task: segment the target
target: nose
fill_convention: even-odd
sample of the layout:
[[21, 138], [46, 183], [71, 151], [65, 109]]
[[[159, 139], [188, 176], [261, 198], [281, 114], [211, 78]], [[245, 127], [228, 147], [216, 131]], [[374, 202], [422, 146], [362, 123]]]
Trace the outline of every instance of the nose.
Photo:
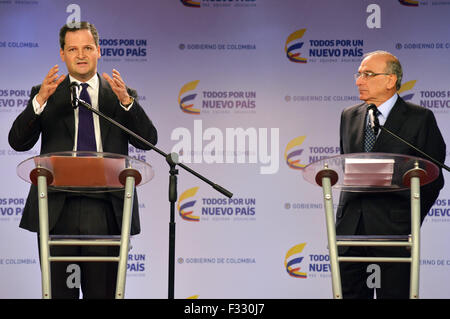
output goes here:
[[355, 84], [358, 86], [362, 84], [361, 83], [363, 82], [363, 77], [359, 76], [361, 77], [359, 77], [355, 80]]
[[81, 59], [82, 58], [86, 55], [83, 53], [85, 53], [83, 49], [78, 49], [77, 52], [76, 56]]

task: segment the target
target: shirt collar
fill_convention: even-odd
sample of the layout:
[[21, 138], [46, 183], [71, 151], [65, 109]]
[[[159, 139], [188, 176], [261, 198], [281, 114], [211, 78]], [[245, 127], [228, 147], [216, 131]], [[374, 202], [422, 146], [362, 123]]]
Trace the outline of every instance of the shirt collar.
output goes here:
[[[99, 84], [99, 80], [97, 74], [95, 74], [92, 78], [85, 82], [82, 82], [89, 84], [89, 87], [95, 90], [98, 88]], [[73, 77], [69, 74], [70, 83], [75, 82], [79, 84], [81, 83], [83, 83]]]
[[395, 94], [393, 96], [386, 101], [380, 105], [377, 108], [381, 115], [386, 120], [389, 114], [396, 102], [398, 98], [398, 96], [399, 95]]

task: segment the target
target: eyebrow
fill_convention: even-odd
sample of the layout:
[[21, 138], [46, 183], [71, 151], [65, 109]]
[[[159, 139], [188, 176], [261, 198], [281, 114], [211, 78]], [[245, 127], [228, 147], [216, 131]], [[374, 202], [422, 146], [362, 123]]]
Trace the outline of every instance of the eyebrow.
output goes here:
[[[96, 47], [96, 45], [94, 44], [84, 44], [86, 45], [82, 45], [80, 46], [84, 48], [87, 47]], [[76, 48], [79, 46], [77, 45], [66, 45], [67, 50], [68, 49], [72, 48]]]
[[[360, 71], [358, 69], [358, 73], [376, 73], [374, 74], [379, 73], [381, 72], [376, 72], [372, 70], [368, 70]], [[381, 73], [383, 73], [382, 71]]]

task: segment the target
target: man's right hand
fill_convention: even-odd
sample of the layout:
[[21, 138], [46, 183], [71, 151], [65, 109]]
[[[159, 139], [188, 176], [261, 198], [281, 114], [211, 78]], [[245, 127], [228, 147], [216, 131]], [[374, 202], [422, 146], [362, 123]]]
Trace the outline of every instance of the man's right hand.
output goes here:
[[57, 72], [59, 71], [59, 67], [60, 66], [56, 65], [52, 67], [44, 79], [44, 80], [41, 85], [40, 90], [36, 96], [36, 99], [40, 106], [41, 106], [46, 103], [49, 97], [54, 93], [56, 89], [63, 80], [65, 79], [66, 75], [64, 75], [58, 76]]

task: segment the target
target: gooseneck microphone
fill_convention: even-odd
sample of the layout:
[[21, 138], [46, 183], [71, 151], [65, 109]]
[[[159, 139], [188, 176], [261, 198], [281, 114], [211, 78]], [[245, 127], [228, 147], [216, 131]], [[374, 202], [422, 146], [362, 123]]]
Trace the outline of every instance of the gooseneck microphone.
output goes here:
[[69, 86], [71, 93], [72, 106], [75, 110], [78, 106], [80, 90], [80, 85], [76, 82], [71, 82], [71, 84]]

